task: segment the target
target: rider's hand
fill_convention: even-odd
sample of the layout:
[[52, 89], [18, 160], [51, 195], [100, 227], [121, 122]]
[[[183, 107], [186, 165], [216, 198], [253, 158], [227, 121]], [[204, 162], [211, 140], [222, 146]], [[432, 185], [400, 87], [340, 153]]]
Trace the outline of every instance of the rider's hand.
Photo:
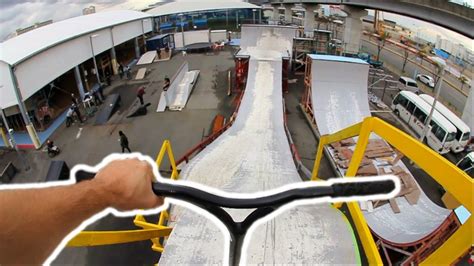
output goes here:
[[101, 169], [96, 175], [93, 181], [106, 199], [108, 206], [124, 211], [138, 209], [147, 209], [156, 207], [163, 204], [163, 198], [155, 195], [152, 190], [153, 173], [152, 168], [148, 162], [135, 159], [126, 159], [122, 160], [117, 160], [110, 163]]

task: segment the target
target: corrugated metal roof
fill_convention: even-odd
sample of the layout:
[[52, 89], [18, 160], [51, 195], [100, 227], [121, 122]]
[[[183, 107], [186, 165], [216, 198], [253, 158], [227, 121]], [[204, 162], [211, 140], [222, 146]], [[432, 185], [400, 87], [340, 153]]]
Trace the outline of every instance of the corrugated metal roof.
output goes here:
[[213, 1], [207, 0], [201, 1], [186, 1], [172, 2], [161, 5], [146, 12], [154, 16], [160, 16], [173, 14], [193, 12], [203, 11], [208, 10], [231, 9], [243, 9], [245, 8], [260, 9], [261, 7], [250, 3], [238, 1], [225, 1], [221, 0], [217, 1]]
[[105, 28], [136, 20], [150, 18], [149, 14], [141, 12], [128, 10], [115, 11], [101, 12], [83, 16], [80, 16], [64, 20], [36, 29], [7, 40], [0, 44], [0, 60], [13, 65], [22, 61], [53, 46], [57, 45], [70, 39]]

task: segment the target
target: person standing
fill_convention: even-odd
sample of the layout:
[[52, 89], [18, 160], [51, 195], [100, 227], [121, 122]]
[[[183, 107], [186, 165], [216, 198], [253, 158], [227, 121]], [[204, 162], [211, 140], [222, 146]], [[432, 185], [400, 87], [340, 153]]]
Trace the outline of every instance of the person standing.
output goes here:
[[170, 86], [170, 79], [167, 77], [165, 77], [164, 82], [163, 88], [164, 96], [166, 101], [166, 105], [168, 105], [170, 102], [168, 96], [168, 92], [167, 92]]
[[77, 115], [77, 117], [81, 124], [85, 121], [82, 120], [81, 112], [80, 114], [79, 106], [73, 103], [70, 108], [71, 108], [73, 112]]
[[120, 78], [121, 79], [123, 79], [124, 73], [124, 68], [122, 64], [120, 62], [119, 65], [118, 70]]
[[119, 131], [119, 135], [120, 139], [119, 139], [122, 150], [122, 153], [124, 153], [126, 148], [131, 154], [131, 151], [129, 147], [129, 144], [128, 139], [125, 134], [121, 131]]
[[144, 86], [140, 86], [137, 91], [137, 97], [139, 98], [141, 106], [142, 105], [144, 105], [143, 95], [145, 94], [145, 88]]

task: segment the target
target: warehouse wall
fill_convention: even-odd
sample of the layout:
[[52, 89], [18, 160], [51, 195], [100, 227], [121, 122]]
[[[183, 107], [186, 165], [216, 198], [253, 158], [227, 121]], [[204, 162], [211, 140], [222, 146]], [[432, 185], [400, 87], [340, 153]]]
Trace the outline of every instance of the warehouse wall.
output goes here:
[[[78, 65], [92, 57], [92, 53], [90, 41], [90, 36], [98, 35], [92, 38], [94, 53], [96, 55], [111, 48], [113, 42], [116, 46], [122, 43], [143, 34], [143, 28], [146, 33], [151, 31], [151, 19], [145, 19], [145, 21], [139, 20], [119, 25], [87, 34], [50, 48], [38, 54], [19, 64], [16, 68], [15, 72], [23, 98], [26, 99], [53, 80]], [[0, 90], [2, 95], [0, 103], [1, 107], [5, 108], [16, 104], [16, 98], [11, 99], [12, 93], [5, 93], [13, 91], [11, 80], [9, 80], [8, 67], [2, 63], [0, 67], [0, 84], [4, 86]]]

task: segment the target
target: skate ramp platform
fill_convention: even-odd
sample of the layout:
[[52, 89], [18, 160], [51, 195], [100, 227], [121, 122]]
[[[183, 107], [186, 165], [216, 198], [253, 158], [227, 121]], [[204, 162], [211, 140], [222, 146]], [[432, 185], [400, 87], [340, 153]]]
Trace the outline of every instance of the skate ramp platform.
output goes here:
[[[190, 180], [231, 192], [242, 192], [249, 193], [268, 190], [287, 184], [301, 181], [293, 160], [284, 127], [284, 117], [282, 101], [282, 61], [281, 52], [269, 53], [247, 46], [250, 58], [246, 89], [235, 121], [232, 126], [188, 163], [181, 172], [181, 179]], [[360, 263], [358, 247], [350, 224], [342, 213], [328, 204], [299, 206], [283, 213], [265, 223], [258, 225], [250, 237], [250, 243], [247, 248], [246, 264], [355, 264]], [[182, 207], [174, 206], [171, 212], [173, 230], [167, 242], [159, 265], [194, 264], [224, 264], [225, 241], [223, 232], [211, 221]], [[234, 220], [239, 221], [252, 210], [229, 210]], [[253, 34], [257, 39], [255, 43], [263, 43], [274, 37], [263, 29], [261, 35]], [[262, 27], [271, 32], [271, 27]]]
[[[319, 132], [322, 135], [334, 133], [355, 124], [362, 122], [364, 118], [371, 116], [368, 100], [367, 81], [369, 65], [360, 59], [349, 58], [336, 56], [316, 55], [309, 55], [312, 59], [311, 66], [311, 98], [314, 116]], [[451, 211], [440, 207], [431, 201], [417, 184], [420, 194], [417, 204], [411, 206], [403, 196], [395, 198], [401, 213], [394, 213], [389, 204], [378, 207], [371, 211], [363, 211], [364, 216], [370, 228], [376, 235], [385, 240], [397, 244], [409, 244], [417, 242], [434, 232], [447, 218]], [[401, 161], [396, 164], [409, 173], [408, 168]], [[341, 176], [346, 172], [336, 166]], [[371, 139], [380, 138], [372, 133]]]
[[291, 58], [293, 47], [293, 40], [296, 36], [297, 32], [297, 27], [279, 26], [251, 25], [242, 25], [241, 30], [240, 51], [236, 54], [239, 56], [250, 56], [263, 58], [267, 57], [271, 58], [282, 57], [287, 57]]

